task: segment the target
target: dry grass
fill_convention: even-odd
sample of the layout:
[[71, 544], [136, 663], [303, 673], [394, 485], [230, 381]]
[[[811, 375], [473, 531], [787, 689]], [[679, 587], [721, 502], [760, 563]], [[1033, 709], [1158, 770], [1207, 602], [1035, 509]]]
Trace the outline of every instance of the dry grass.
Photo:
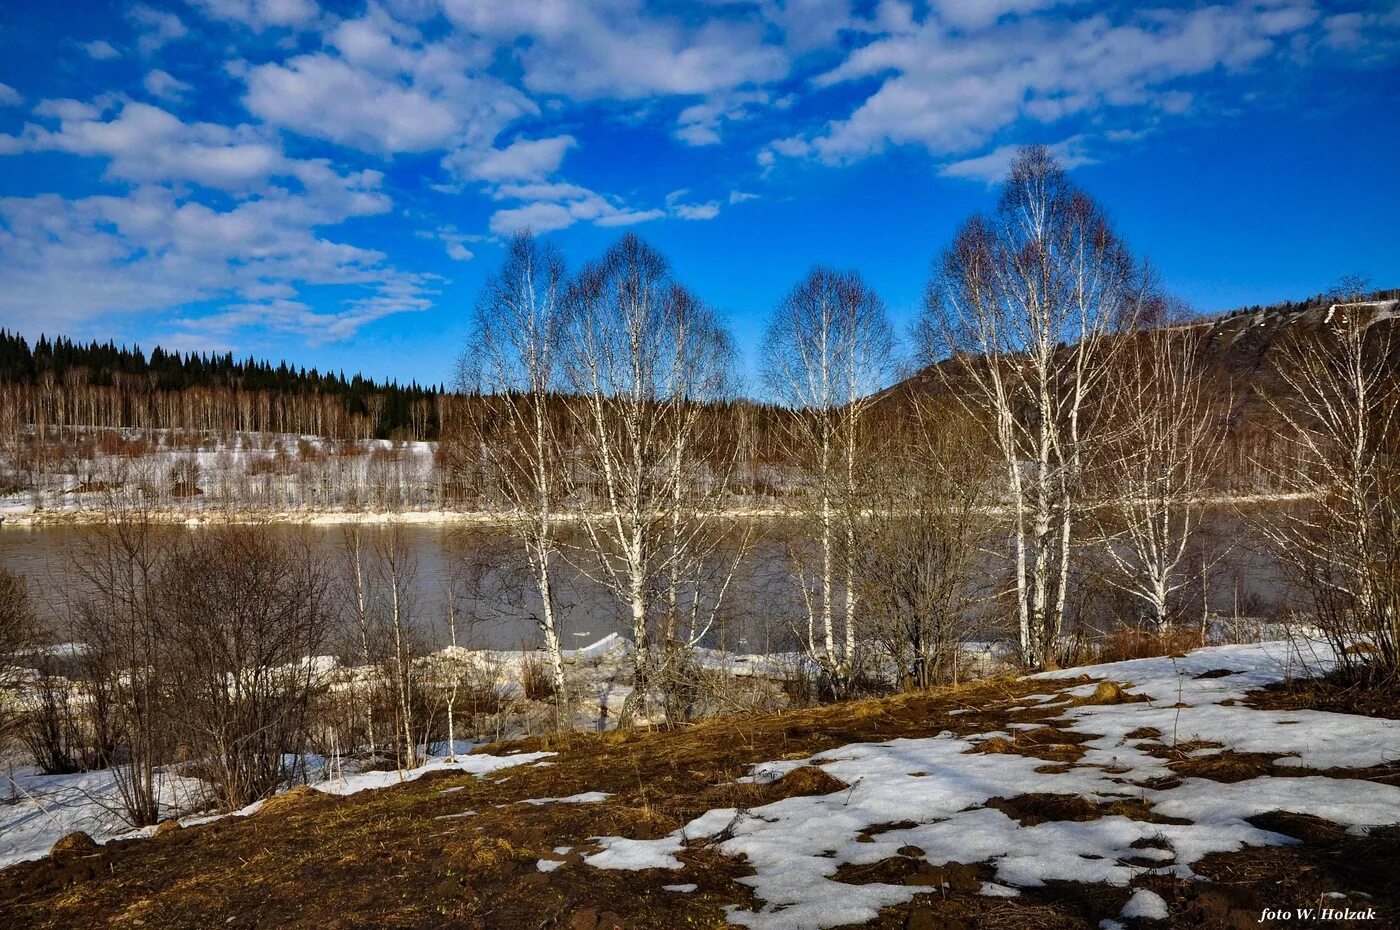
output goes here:
[[1095, 662], [1108, 663], [1135, 659], [1166, 656], [1179, 656], [1202, 645], [1199, 630], [1182, 627], [1168, 627], [1160, 628], [1123, 626], [1109, 633], [1096, 642], [1096, 653]]
[[[635, 872], [596, 870], [580, 863], [600, 834], [649, 839], [667, 834], [706, 810], [723, 807], [752, 808], [783, 797], [841, 790], [841, 783], [817, 767], [800, 767], [772, 784], [736, 783], [755, 762], [795, 759], [851, 742], [927, 736], [946, 730], [962, 735], [1001, 729], [1011, 720], [1052, 721], [1058, 709], [1039, 705], [1011, 712], [1027, 695], [1076, 684], [996, 680], [962, 687], [776, 714], [717, 720], [675, 730], [543, 735], [492, 751], [549, 750], [559, 753], [550, 766], [510, 768], [485, 779], [440, 772], [395, 788], [339, 798], [302, 791], [254, 815], [169, 832], [157, 839], [113, 844], [0, 872], [0, 926], [7, 928], [145, 927], [150, 928], [470, 928], [596, 930], [724, 927], [726, 906], [753, 906], [746, 865], [698, 844], [683, 851], [684, 877], [662, 870]], [[895, 881], [928, 889], [909, 905], [885, 910], [870, 926], [889, 928], [1082, 928], [1119, 914], [1129, 890], [1069, 885], [1027, 890], [1015, 900], [980, 895], [986, 865], [930, 867], [909, 847], [895, 859], [839, 874], [842, 881]], [[1390, 840], [1313, 833], [1316, 844], [1248, 853], [1248, 874], [1310, 884], [1304, 869], [1341, 868], [1345, 851], [1364, 848], [1384, 865], [1395, 862]], [[1153, 821], [1152, 811], [1140, 800], [1101, 805], [1063, 796], [1029, 795], [993, 803], [1024, 823], [1118, 815]], [[1088, 736], [1047, 724], [1004, 740], [1000, 750], [1042, 758], [1051, 769], [1076, 761]], [[1202, 917], [1194, 926], [1227, 926], [1241, 903], [1209, 904], [1212, 885], [1169, 881], [1161, 889], [1176, 909]], [[526, 806], [518, 801], [591, 790], [611, 793], [599, 804]], [[1385, 884], [1366, 871], [1340, 887], [1377, 889], [1377, 901], [1390, 909], [1397, 903]], [[676, 880], [698, 884], [691, 895], [662, 890]], [[1210, 863], [1231, 883], [1234, 858]], [[534, 865], [541, 858], [564, 863], [546, 874]]]

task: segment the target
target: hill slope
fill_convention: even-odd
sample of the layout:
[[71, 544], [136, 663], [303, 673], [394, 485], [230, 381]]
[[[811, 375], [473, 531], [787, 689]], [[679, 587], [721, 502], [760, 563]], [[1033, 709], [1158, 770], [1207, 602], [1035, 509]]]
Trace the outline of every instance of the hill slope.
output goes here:
[[1307, 707], [1341, 700], [1329, 685], [1297, 681], [1303, 669], [1323, 670], [1309, 648], [1266, 644], [1206, 649], [1178, 659], [1148, 659], [930, 693], [699, 725], [682, 731], [581, 735], [524, 741], [491, 751], [556, 753], [481, 776], [443, 770], [393, 788], [345, 797], [300, 790], [249, 816], [164, 831], [156, 837], [70, 852], [0, 872], [0, 924], [15, 927], [158, 926], [601, 928], [872, 926], [918, 928], [997, 927], [1257, 926], [1264, 908], [1375, 909], [1370, 928], [1400, 920], [1400, 842], [1394, 824], [1400, 823], [1400, 722]]

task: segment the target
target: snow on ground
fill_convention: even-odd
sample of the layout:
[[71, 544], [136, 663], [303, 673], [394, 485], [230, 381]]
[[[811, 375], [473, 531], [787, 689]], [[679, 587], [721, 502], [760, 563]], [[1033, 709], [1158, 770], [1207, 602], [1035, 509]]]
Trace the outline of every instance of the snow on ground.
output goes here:
[[[153, 828], [133, 831], [120, 815], [120, 792], [111, 772], [107, 770], [46, 777], [27, 767], [0, 779], [0, 795], [13, 802], [0, 804], [0, 867], [45, 856], [58, 838], [81, 830], [100, 842], [120, 836], [149, 834]], [[199, 807], [203, 783], [195, 779], [171, 777], [160, 780], [159, 800], [162, 812], [172, 816]]]
[[[14, 803], [0, 804], [0, 868], [45, 856], [57, 840], [70, 833], [82, 830], [100, 843], [113, 839], [149, 836], [155, 827], [132, 830], [120, 815], [119, 790], [109, 770], [48, 777], [27, 769], [17, 770], [13, 776], [0, 779], [0, 797], [12, 797]], [[342, 796], [415, 780], [431, 772], [454, 771], [482, 777], [507, 768], [536, 763], [553, 753], [535, 752], [500, 755], [480, 754], [430, 757], [420, 766], [401, 772], [396, 770], [355, 772], [328, 778], [322, 759], [314, 766], [324, 778], [309, 785], [317, 791]], [[196, 779], [170, 775], [160, 779], [160, 800], [163, 817], [177, 817], [202, 808], [204, 784]], [[248, 816], [260, 810], [262, 801], [231, 814], [211, 814], [181, 817], [181, 826], [195, 826], [227, 816]]]
[[[930, 864], [989, 863], [997, 878], [982, 893], [1003, 895], [1056, 880], [1131, 886], [1139, 877], [1155, 873], [1192, 877], [1192, 864], [1211, 853], [1294, 841], [1254, 826], [1244, 819], [1274, 809], [1317, 815], [1358, 831], [1368, 826], [1400, 822], [1400, 788], [1341, 776], [1261, 777], [1230, 784], [1194, 778], [1156, 789], [1145, 782], [1170, 773], [1163, 761], [1146, 753], [1149, 747], [1206, 739], [1233, 751], [1287, 754], [1292, 764], [1314, 769], [1365, 767], [1400, 757], [1400, 722], [1319, 711], [1259, 711], [1237, 703], [1249, 690], [1330, 669], [1319, 644], [1301, 641], [1203, 649], [1179, 659], [1155, 658], [1076, 669], [1040, 676], [1056, 688], [1081, 675], [1114, 680], [1147, 702], [1065, 706], [1058, 725], [1094, 736], [1083, 759], [1063, 772], [1047, 771], [1044, 760], [1020, 755], [971, 752], [994, 733], [959, 738], [946, 731], [930, 738], [847, 745], [809, 757], [754, 766], [752, 778], [768, 781], [802, 765], [818, 765], [850, 787], [828, 795], [793, 797], [750, 810], [713, 809], [661, 840], [598, 837], [599, 850], [583, 861], [597, 868], [686, 870], [678, 855], [688, 844], [707, 841], [728, 856], [744, 856], [755, 874], [741, 878], [764, 904], [757, 910], [730, 909], [731, 923], [766, 930], [830, 927], [868, 922], [884, 907], [905, 903], [928, 888], [883, 884], [850, 884], [833, 880], [841, 865], [871, 865], [917, 849]], [[1117, 815], [1081, 822], [1053, 820], [1025, 827], [987, 802], [1032, 793], [1077, 795], [1095, 803], [1142, 799], [1159, 815], [1191, 822], [1183, 824], [1153, 823]], [[1166, 916], [1161, 898], [1139, 887], [1123, 912], [1124, 919]], [[1156, 728], [1161, 737], [1140, 737], [1143, 727]], [[1093, 684], [1068, 690], [1086, 698]], [[873, 829], [911, 821], [912, 827]], [[1066, 699], [1050, 694], [1039, 705]]]
[[528, 799], [518, 802], [535, 806], [560, 803], [571, 804], [584, 804], [601, 802], [610, 797], [610, 793], [598, 791], [590, 791], [563, 797], [555, 797]]
[[405, 771], [393, 770], [361, 772], [312, 783], [311, 787], [324, 793], [344, 796], [415, 780], [431, 772], [460, 772], [481, 777], [506, 768], [533, 763], [556, 754], [548, 751], [500, 756], [486, 754], [460, 755], [451, 760], [445, 756], [431, 757], [421, 765]]

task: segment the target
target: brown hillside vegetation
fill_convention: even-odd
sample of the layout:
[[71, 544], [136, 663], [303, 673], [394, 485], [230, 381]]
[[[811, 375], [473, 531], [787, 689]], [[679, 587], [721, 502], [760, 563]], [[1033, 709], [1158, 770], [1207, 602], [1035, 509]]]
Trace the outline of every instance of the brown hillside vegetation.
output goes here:
[[[444, 772], [396, 787], [339, 798], [301, 790], [256, 815], [164, 832], [157, 837], [77, 850], [0, 872], [0, 926], [17, 928], [150, 927], [566, 928], [570, 930], [723, 927], [726, 905], [753, 903], [744, 865], [694, 843], [681, 853], [685, 872], [597, 870], [580, 862], [602, 834], [655, 839], [714, 807], [751, 808], [786, 797], [842, 791], [846, 786], [817, 768], [803, 767], [770, 784], [736, 783], [757, 762], [798, 758], [846, 743], [957, 733], [1011, 732], [983, 749], [1043, 758], [1047, 772], [1077, 760], [1087, 735], [1036, 722], [1051, 721], [1070, 703], [1115, 701], [1116, 687], [1087, 698], [1057, 698], [1024, 708], [1025, 697], [1081, 684], [1003, 679], [913, 695], [840, 704], [810, 710], [713, 721], [681, 729], [537, 738], [493, 748], [494, 753], [553, 750], [549, 764], [507, 769], [487, 778]], [[1400, 835], [1391, 829], [1357, 837], [1316, 818], [1279, 814], [1256, 818], [1259, 826], [1298, 838], [1300, 844], [1209, 856], [1194, 867], [1206, 882], [1159, 876], [1146, 881], [1171, 907], [1173, 927], [1257, 927], [1261, 909], [1291, 902], [1335, 903], [1325, 895], [1339, 891], [1376, 907], [1379, 919], [1356, 926], [1393, 926], [1400, 917]], [[910, 849], [873, 867], [843, 867], [839, 881], [900, 883], [929, 889], [909, 905], [886, 909], [871, 926], [893, 928], [1082, 928], [1120, 914], [1130, 889], [1057, 883], [1003, 899], [977, 893], [991, 870], [978, 864], [931, 866]], [[1111, 815], [1160, 823], [1147, 804], [1125, 801], [1102, 807], [1072, 797], [1030, 794], [989, 802], [1022, 823], [1091, 820]], [[1168, 752], [1180, 775], [1229, 780], [1260, 773], [1284, 776], [1319, 774], [1227, 752], [1192, 762], [1184, 745]], [[607, 791], [607, 800], [592, 804], [524, 804], [589, 791]], [[1275, 691], [1267, 700], [1302, 705], [1326, 690], [1307, 684], [1292, 697]], [[1400, 769], [1384, 766], [1363, 777], [1400, 784]], [[690, 894], [665, 889], [678, 880], [698, 885]]]
[[[1275, 436], [1281, 425], [1276, 405], [1290, 396], [1278, 369], [1278, 352], [1290, 342], [1315, 340], [1331, 322], [1333, 305], [1348, 307], [1373, 316], [1375, 325], [1393, 328], [1400, 317], [1400, 291], [1384, 290], [1365, 295], [1356, 302], [1338, 304], [1339, 298], [1321, 295], [1297, 302], [1241, 309], [1211, 318], [1193, 318], [1166, 328], [1202, 339], [1200, 359], [1204, 375], [1213, 388], [1212, 407], [1223, 414], [1228, 429], [1221, 480], [1226, 484], [1245, 488], [1265, 478], [1254, 463], [1269, 461], [1286, 452]], [[959, 412], [971, 388], [967, 372], [961, 367], [968, 359], [943, 359], [925, 367], [881, 393], [876, 403], [876, 414], [897, 423], [906, 416], [910, 405], [924, 399]], [[1390, 372], [1400, 371], [1400, 340], [1395, 340], [1385, 366]]]

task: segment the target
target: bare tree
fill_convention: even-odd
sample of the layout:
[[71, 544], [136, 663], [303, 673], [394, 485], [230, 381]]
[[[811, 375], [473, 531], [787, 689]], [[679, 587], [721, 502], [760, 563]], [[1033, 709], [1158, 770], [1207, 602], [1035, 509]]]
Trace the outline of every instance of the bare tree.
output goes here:
[[399, 747], [396, 757], [401, 771], [415, 767], [419, 760], [417, 751], [422, 721], [417, 720], [415, 713], [419, 689], [416, 661], [420, 654], [419, 633], [415, 626], [416, 606], [415, 586], [418, 568], [417, 559], [401, 526], [393, 523], [375, 541], [374, 550], [375, 566], [384, 595], [388, 640], [387, 671], [395, 697], [394, 707], [396, 743]]
[[472, 334], [459, 378], [462, 388], [487, 395], [481, 411], [469, 421], [474, 427], [465, 438], [482, 449], [494, 464], [494, 477], [509, 506], [510, 527], [519, 540], [532, 574], [539, 601], [538, 625], [549, 662], [557, 705], [567, 707], [563, 660], [552, 573], [558, 554], [556, 510], [565, 485], [560, 474], [561, 457], [551, 407], [558, 389], [560, 341], [564, 335], [561, 302], [565, 271], [557, 251], [539, 245], [528, 232], [512, 237], [501, 269], [488, 280], [474, 312]]
[[[343, 565], [343, 590], [354, 625], [354, 636], [363, 669], [367, 672], [375, 668], [380, 650], [379, 633], [375, 625], [369, 578], [365, 568], [366, 553], [360, 528], [351, 524], [342, 530], [341, 553]], [[375, 723], [375, 706], [378, 689], [375, 682], [354, 682], [351, 700], [363, 702], [368, 750], [371, 757], [376, 754], [378, 746]]]
[[764, 377], [770, 392], [793, 411], [790, 426], [793, 453], [813, 485], [798, 504], [817, 525], [818, 568], [807, 572], [800, 558], [795, 559], [804, 596], [807, 648], [838, 690], [850, 680], [858, 664], [857, 591], [854, 560], [840, 554], [854, 552], [860, 512], [860, 471], [864, 421], [875, 392], [886, 385], [893, 370], [894, 336], [883, 303], [856, 272], [841, 273], [818, 266], [779, 303], [769, 320], [763, 346]]
[[[581, 467], [571, 473], [574, 492], [585, 512], [581, 521], [600, 583], [624, 605], [630, 617], [635, 650], [634, 687], [620, 714], [620, 724], [628, 724], [646, 699], [658, 661], [651, 634], [658, 613], [672, 607], [683, 583], [698, 598], [699, 577], [690, 576], [690, 559], [704, 546], [706, 519], [698, 518], [684, 482], [698, 478], [689, 461], [702, 404], [724, 393], [732, 355], [730, 340], [714, 314], [674, 281], [664, 257], [630, 233], [582, 271], [569, 289], [565, 384], [578, 398], [569, 404]], [[691, 629], [687, 637], [692, 641], [704, 633]]]
[[456, 723], [456, 708], [462, 688], [471, 671], [470, 658], [459, 642], [459, 633], [464, 624], [469, 629], [474, 618], [470, 616], [463, 618], [462, 593], [455, 577], [443, 586], [444, 618], [448, 636], [448, 646], [434, 656], [434, 671], [438, 687], [444, 694], [447, 729], [447, 758], [449, 762], [455, 761], [457, 728]]
[[935, 267], [919, 329], [927, 362], [943, 362], [938, 370], [955, 383], [954, 392], [987, 426], [1004, 460], [1012, 539], [1015, 609], [1022, 660], [1031, 667], [1052, 664], [1063, 622], [1086, 441], [1090, 438], [1090, 401], [1102, 388], [1118, 332], [1131, 326], [1147, 301], [1149, 278], [1114, 232], [1098, 205], [1074, 185], [1045, 148], [1024, 148], [1014, 160], [994, 214], [970, 218]]
[[1270, 401], [1281, 421], [1280, 434], [1302, 466], [1278, 471], [1282, 487], [1307, 499], [1296, 507], [1280, 507], [1265, 530], [1310, 601], [1309, 607], [1346, 666], [1392, 682], [1400, 673], [1400, 463], [1400, 392], [1393, 322], [1362, 303], [1331, 304], [1317, 332], [1296, 331], [1276, 351], [1274, 367], [1288, 394]]
[[1178, 592], [1189, 585], [1198, 568], [1190, 550], [1208, 504], [1207, 496], [1224, 444], [1227, 411], [1219, 408], [1220, 387], [1204, 363], [1205, 330], [1182, 326], [1151, 329], [1127, 338], [1130, 345], [1113, 366], [1106, 394], [1115, 421], [1112, 438], [1103, 443], [1102, 483], [1112, 526], [1104, 547], [1113, 571], [1109, 580], [1141, 604], [1143, 616], [1154, 626], [1168, 621]]

